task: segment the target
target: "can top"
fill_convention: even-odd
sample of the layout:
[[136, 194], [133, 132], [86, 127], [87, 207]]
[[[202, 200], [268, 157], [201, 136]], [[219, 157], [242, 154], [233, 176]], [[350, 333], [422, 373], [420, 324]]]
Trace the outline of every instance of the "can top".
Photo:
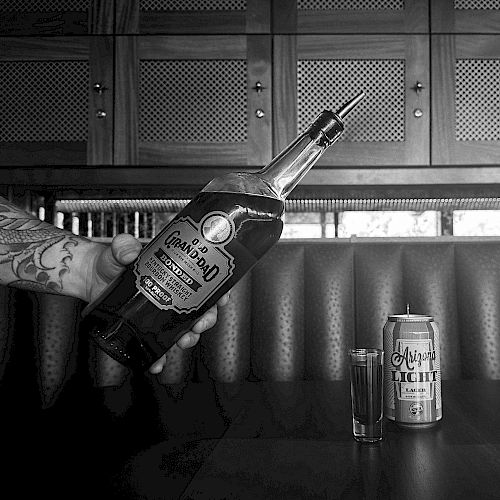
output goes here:
[[425, 322], [434, 321], [434, 317], [429, 315], [411, 314], [398, 314], [394, 315], [388, 315], [388, 321], [393, 322]]

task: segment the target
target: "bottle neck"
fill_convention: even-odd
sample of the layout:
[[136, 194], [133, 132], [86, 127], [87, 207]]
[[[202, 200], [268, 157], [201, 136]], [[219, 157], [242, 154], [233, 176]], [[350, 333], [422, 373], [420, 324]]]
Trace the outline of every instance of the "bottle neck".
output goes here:
[[339, 117], [332, 112], [324, 111], [319, 116], [305, 132], [297, 137], [294, 141], [257, 174], [260, 178], [270, 186], [279, 198], [285, 199], [318, 160], [328, 147], [340, 137], [344, 129], [343, 124]]

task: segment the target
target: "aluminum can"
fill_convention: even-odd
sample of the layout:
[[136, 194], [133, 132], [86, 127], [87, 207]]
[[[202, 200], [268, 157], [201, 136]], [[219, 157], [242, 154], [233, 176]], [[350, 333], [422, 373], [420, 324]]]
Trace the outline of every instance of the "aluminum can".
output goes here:
[[439, 330], [432, 316], [412, 314], [389, 315], [383, 331], [385, 356], [384, 369], [384, 413], [387, 418], [396, 422], [399, 426], [409, 428], [422, 428], [434, 426], [442, 417], [441, 377], [440, 362]]

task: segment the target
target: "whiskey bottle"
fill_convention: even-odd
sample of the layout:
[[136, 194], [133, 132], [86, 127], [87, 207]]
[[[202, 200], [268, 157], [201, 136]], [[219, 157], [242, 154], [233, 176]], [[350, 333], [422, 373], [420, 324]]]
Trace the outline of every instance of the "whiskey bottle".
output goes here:
[[133, 369], [145, 370], [163, 355], [219, 298], [236, 284], [279, 239], [282, 231], [285, 199], [320, 157], [341, 135], [344, 129], [343, 118], [365, 97], [362, 92], [336, 112], [323, 111], [312, 124], [259, 172], [231, 173], [216, 178], [207, 184], [201, 191], [142, 251], [136, 260], [127, 267], [123, 273], [110, 283], [97, 299], [86, 307], [83, 313], [89, 334], [105, 352], [115, 359]]

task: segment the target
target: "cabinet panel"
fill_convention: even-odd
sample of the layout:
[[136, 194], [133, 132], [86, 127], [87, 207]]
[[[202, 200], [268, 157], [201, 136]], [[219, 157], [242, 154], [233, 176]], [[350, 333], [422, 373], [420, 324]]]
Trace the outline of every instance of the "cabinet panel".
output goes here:
[[270, 122], [271, 118], [271, 42], [268, 36], [222, 35], [218, 36], [153, 36], [127, 37], [119, 42], [117, 56], [118, 77], [116, 151], [116, 162], [122, 164], [161, 165], [224, 166], [261, 166], [271, 158]]
[[[89, 164], [110, 164], [112, 160], [111, 138], [112, 114], [112, 40], [102, 37], [0, 38], [0, 83], [2, 90], [0, 101], [0, 144], [2, 151], [0, 165]], [[93, 84], [98, 82], [107, 89], [102, 95], [92, 90]]]
[[117, 5], [117, 23], [120, 33], [163, 34], [217, 34], [270, 33], [270, 8], [271, 2], [267, 0], [121, 0]]
[[437, 164], [453, 165], [470, 164], [497, 164], [500, 160], [500, 126], [498, 118], [500, 111], [500, 93], [498, 83], [500, 79], [500, 37], [495, 35], [434, 35], [432, 41], [433, 84], [432, 139], [432, 163]]
[[431, 3], [431, 29], [433, 33], [500, 33], [500, 0], [433, 0]]
[[359, 1], [349, 0], [274, 0], [273, 7], [273, 33], [284, 34], [301, 33], [305, 34], [316, 33], [329, 33], [333, 34], [350, 33], [419, 33], [428, 32], [428, 4], [426, 0], [363, 0]]
[[36, 1], [28, 0], [3, 0], [0, 4], [0, 35], [73, 35], [96, 34], [111, 34], [113, 29], [114, 5], [114, 0], [40, 0]]
[[429, 160], [428, 42], [426, 37], [415, 35], [360, 36], [323, 35], [276, 36], [274, 45], [275, 77], [275, 153], [286, 144], [324, 109], [337, 109], [360, 91], [367, 93], [365, 99], [346, 119], [346, 130], [339, 143], [320, 159], [319, 165], [327, 166], [426, 165]]

